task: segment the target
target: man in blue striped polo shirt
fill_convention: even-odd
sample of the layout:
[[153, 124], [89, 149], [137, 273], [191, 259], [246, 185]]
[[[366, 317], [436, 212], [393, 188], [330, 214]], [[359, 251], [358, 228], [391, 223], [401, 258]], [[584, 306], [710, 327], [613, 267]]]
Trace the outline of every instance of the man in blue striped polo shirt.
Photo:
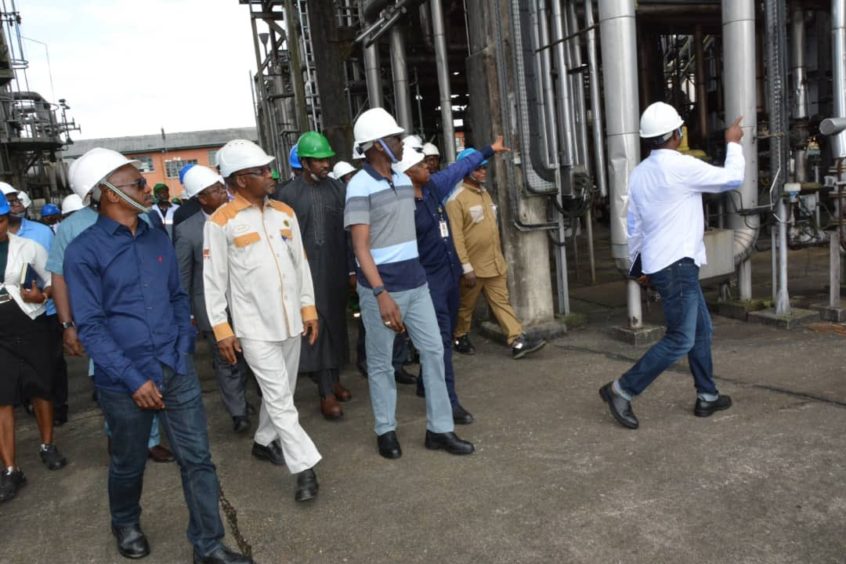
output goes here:
[[452, 411], [444, 379], [443, 346], [424, 271], [418, 257], [414, 219], [414, 191], [410, 179], [404, 174], [394, 172], [390, 166], [402, 158], [401, 134], [405, 132], [383, 108], [375, 108], [362, 113], [354, 127], [355, 144], [364, 152], [366, 159], [363, 169], [353, 177], [347, 186], [344, 225], [350, 231], [356, 259], [359, 301], [365, 327], [369, 385], [379, 452], [384, 458], [397, 459], [402, 453], [396, 434], [396, 387], [392, 362], [394, 334], [407, 330], [420, 355], [426, 392], [427, 422], [425, 446], [430, 449], [443, 449], [452, 454], [470, 454], [475, 450], [472, 444], [455, 436]]

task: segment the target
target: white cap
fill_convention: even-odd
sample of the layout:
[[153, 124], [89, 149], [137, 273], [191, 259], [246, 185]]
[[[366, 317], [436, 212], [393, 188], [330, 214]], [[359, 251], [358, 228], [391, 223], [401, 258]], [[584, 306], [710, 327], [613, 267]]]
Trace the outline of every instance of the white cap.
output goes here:
[[655, 102], [645, 109], [641, 117], [639, 134], [641, 138], [647, 139], [661, 136], [674, 131], [680, 127], [684, 122], [674, 107], [663, 102]]
[[207, 188], [217, 183], [223, 183], [224, 181], [220, 174], [209, 168], [201, 165], [194, 165], [184, 174], [182, 182], [185, 189], [185, 194], [189, 199], [197, 195]]
[[440, 156], [440, 152], [436, 145], [429, 143], [425, 143], [423, 146], [423, 152], [424, 156]]
[[275, 157], [266, 154], [264, 150], [256, 144], [251, 141], [242, 139], [236, 139], [228, 142], [218, 151], [216, 157], [221, 176], [228, 178], [232, 173], [249, 168], [265, 166], [274, 161]]
[[29, 209], [32, 205], [32, 201], [26, 192], [22, 191], [18, 191], [19, 200], [25, 209]]
[[9, 184], [5, 182], [0, 182], [0, 191], [2, 191], [3, 195], [7, 195], [20, 192], [18, 190]]
[[362, 145], [394, 135], [398, 135], [404, 133], [404, 129], [399, 126], [394, 118], [387, 111], [382, 108], [373, 108], [361, 114], [354, 126], [354, 137], [356, 145]]
[[423, 161], [425, 157], [423, 151], [421, 140], [416, 136], [411, 135], [403, 139], [403, 156], [402, 160], [392, 165], [392, 168], [399, 173], [404, 173], [413, 166]]
[[76, 194], [72, 194], [67, 196], [62, 200], [61, 206], [61, 210], [62, 216], [72, 212], [77, 211], [85, 207], [81, 198]]
[[97, 147], [90, 150], [72, 162], [69, 168], [69, 180], [72, 191], [86, 204], [89, 200], [91, 191], [104, 179], [116, 170], [128, 164], [139, 165], [141, 161], [128, 159], [118, 152], [110, 149]]
[[352, 172], [356, 172], [356, 168], [351, 165], [351, 164], [344, 161], [340, 161], [334, 165], [332, 172], [333, 177], [340, 180], [346, 175]]
[[365, 157], [364, 153], [363, 153], [358, 145], [353, 146], [352, 160], [363, 160]]

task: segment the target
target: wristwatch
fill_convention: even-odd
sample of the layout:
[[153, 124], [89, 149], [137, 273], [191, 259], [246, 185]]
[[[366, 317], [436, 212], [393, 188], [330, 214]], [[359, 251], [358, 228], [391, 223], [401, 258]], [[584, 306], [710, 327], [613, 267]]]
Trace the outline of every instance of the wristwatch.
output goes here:
[[378, 297], [381, 294], [386, 291], [384, 286], [379, 286], [372, 289], [374, 297]]
[[71, 320], [72, 321], [61, 322], [60, 324], [63, 330], [65, 330], [71, 328], [75, 328], [75, 323]]

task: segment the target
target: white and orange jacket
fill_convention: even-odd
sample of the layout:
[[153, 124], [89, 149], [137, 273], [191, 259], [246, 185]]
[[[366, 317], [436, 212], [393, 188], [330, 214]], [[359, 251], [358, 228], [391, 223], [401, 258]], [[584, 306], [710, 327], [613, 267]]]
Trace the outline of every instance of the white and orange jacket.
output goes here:
[[[303, 247], [299, 226], [294, 211], [283, 203], [268, 199], [260, 210], [238, 194], [232, 201], [222, 206], [211, 215], [204, 228], [204, 288], [206, 308], [215, 337], [219, 341], [230, 336], [267, 341], [283, 341], [300, 335], [303, 330], [303, 320], [317, 319], [312, 278]], [[230, 325], [227, 314], [227, 304], [234, 328]]]

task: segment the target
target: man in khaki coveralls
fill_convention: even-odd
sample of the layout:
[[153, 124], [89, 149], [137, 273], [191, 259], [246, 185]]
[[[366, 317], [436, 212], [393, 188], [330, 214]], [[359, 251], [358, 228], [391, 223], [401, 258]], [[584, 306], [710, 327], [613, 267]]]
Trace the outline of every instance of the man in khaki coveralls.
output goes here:
[[[462, 264], [463, 272], [460, 303], [454, 336], [456, 351], [466, 354], [474, 354], [475, 350], [469, 339], [472, 315], [480, 293], [484, 293], [490, 308], [507, 338], [514, 359], [518, 359], [545, 346], [545, 340], [528, 338], [509, 301], [506, 276], [507, 268], [501, 249], [496, 213], [496, 207], [484, 186], [487, 176], [486, 159], [459, 185], [446, 203], [446, 208], [457, 254]], [[459, 161], [479, 151], [475, 149], [467, 148], [458, 155]]]

